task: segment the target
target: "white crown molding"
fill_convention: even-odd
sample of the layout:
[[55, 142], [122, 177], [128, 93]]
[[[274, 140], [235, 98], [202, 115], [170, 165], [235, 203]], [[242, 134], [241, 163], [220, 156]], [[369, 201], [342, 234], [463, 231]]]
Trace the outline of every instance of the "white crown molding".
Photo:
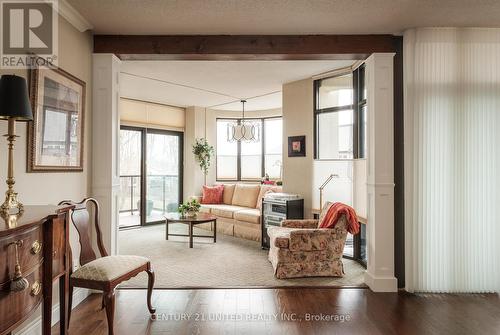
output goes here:
[[349, 72], [352, 72], [365, 63], [365, 60], [358, 60], [353, 63], [353, 65], [329, 71], [315, 75], [311, 77], [314, 80], [322, 79], [345, 74]]
[[86, 19], [74, 8], [65, 0], [58, 0], [58, 13], [68, 21], [72, 25], [78, 30], [82, 32], [93, 29], [92, 24]]

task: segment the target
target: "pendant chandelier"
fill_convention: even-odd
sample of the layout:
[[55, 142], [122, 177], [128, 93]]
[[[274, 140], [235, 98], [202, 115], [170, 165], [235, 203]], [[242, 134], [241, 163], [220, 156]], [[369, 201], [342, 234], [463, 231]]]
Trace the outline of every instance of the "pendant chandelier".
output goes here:
[[228, 142], [259, 142], [260, 136], [260, 124], [250, 121], [245, 119], [245, 106], [246, 100], [241, 100], [242, 106], [242, 119], [237, 123], [229, 123], [227, 131], [228, 138]]

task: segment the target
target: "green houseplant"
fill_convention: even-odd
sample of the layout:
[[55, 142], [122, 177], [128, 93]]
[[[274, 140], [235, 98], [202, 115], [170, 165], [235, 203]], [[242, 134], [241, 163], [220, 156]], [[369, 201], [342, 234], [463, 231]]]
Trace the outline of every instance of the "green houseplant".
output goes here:
[[191, 217], [196, 216], [196, 215], [199, 210], [201, 206], [199, 202], [195, 199], [192, 200], [187, 202], [180, 205], [178, 209], [178, 212], [183, 216]]
[[213, 146], [209, 145], [208, 141], [204, 138], [199, 138], [195, 140], [195, 144], [193, 144], [192, 151], [195, 156], [195, 158], [204, 174], [206, 175], [208, 174], [208, 170], [210, 166], [211, 160], [214, 153], [214, 149]]

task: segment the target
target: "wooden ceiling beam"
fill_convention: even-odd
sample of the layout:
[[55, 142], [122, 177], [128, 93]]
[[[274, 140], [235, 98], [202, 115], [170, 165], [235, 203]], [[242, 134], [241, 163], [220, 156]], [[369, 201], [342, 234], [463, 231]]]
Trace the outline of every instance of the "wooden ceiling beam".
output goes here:
[[401, 37], [389, 35], [251, 35], [94, 35], [94, 53], [112, 53], [124, 60], [272, 60], [327, 59], [364, 59], [372, 53], [377, 52], [395, 52], [395, 41]]

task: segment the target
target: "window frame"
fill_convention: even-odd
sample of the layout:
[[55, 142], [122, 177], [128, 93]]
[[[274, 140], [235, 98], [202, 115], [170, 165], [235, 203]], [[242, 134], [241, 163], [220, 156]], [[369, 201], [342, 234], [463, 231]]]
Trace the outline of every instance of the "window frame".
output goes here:
[[[241, 141], [237, 141], [237, 178], [219, 178], [218, 172], [217, 155], [217, 146], [215, 149], [216, 181], [219, 182], [254, 182], [258, 181], [260, 182], [265, 175], [265, 158], [266, 154], [265, 149], [265, 121], [272, 119], [283, 119], [282, 116], [273, 116], [269, 117], [259, 117], [261, 118], [253, 117], [245, 118], [245, 120], [252, 120], [261, 122], [261, 178], [241, 178]], [[243, 119], [242, 118], [220, 117], [216, 117], [216, 129], [217, 127], [217, 122], [222, 121], [236, 121], [239, 125]], [[216, 132], [216, 143], [217, 141], [217, 130]], [[277, 180], [277, 178], [270, 178], [273, 180]], [[283, 156], [283, 149], [282, 154]]]
[[367, 108], [367, 97], [363, 95], [366, 87], [366, 67], [364, 63], [363, 63], [352, 72], [356, 81], [353, 81], [354, 89], [353, 94], [353, 98], [355, 106], [355, 140], [355, 159], [366, 159], [367, 148], [364, 147], [365, 140], [365, 136], [367, 136], [367, 129], [364, 131], [362, 131], [363, 124], [365, 121], [362, 112], [363, 108]]
[[[314, 154], [314, 160], [329, 161], [362, 159], [367, 158], [362, 153], [366, 152], [364, 145], [364, 140], [367, 133], [362, 131], [362, 119], [361, 110], [367, 105], [367, 101], [363, 94], [366, 82], [365, 77], [365, 63], [353, 70], [350, 69], [331, 76], [313, 80], [313, 124]], [[334, 113], [353, 110], [353, 159], [339, 158], [320, 158], [319, 147], [319, 122], [321, 114]], [[344, 76], [352, 73], [352, 78], [353, 100], [352, 104], [340, 106], [324, 108], [318, 108], [320, 100], [319, 91], [321, 81], [332, 78]]]
[[[139, 225], [118, 227], [119, 230], [132, 228], [133, 227], [142, 227], [163, 222], [163, 220], [159, 221], [147, 221], [146, 211], [147, 203], [147, 151], [148, 147], [147, 134], [157, 134], [175, 136], [179, 137], [179, 150], [178, 154], [179, 166], [178, 178], [179, 186], [178, 202], [180, 205], [183, 201], [184, 191], [183, 185], [184, 181], [184, 132], [180, 131], [170, 130], [155, 128], [149, 128], [141, 126], [129, 125], [122, 125], [120, 127], [120, 132], [122, 130], [135, 131], [140, 133], [141, 142], [140, 163], [140, 173], [139, 177], [140, 189], [140, 202], [138, 208], [140, 215], [140, 220]], [[129, 177], [133, 175], [121, 175], [121, 170], [118, 177]]]

